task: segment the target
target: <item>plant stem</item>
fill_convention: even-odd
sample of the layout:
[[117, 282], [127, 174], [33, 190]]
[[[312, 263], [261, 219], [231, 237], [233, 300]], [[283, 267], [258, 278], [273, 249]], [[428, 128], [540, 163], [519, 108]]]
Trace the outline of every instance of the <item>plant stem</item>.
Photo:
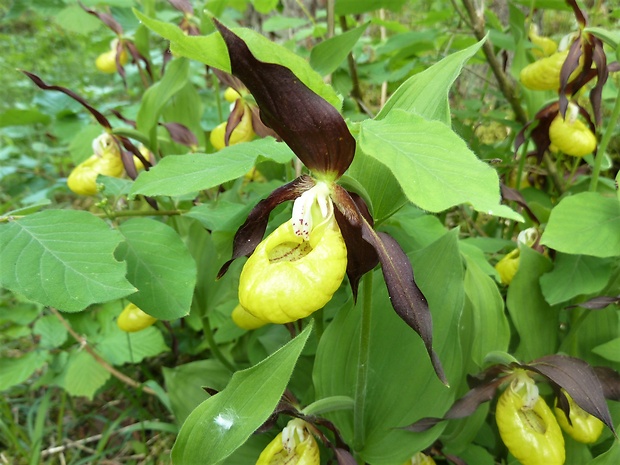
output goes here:
[[86, 339], [78, 334], [71, 326], [67, 320], [63, 317], [57, 309], [50, 307], [50, 311], [55, 315], [71, 335], [80, 345], [87, 352], [107, 371], [122, 382], [131, 387], [139, 389], [148, 394], [156, 396], [156, 392], [147, 386], [144, 386], [134, 380], [123, 373], [117, 370], [105, 360], [91, 347]]
[[593, 171], [589, 188], [589, 191], [594, 192], [596, 191], [599, 177], [601, 169], [602, 161], [616, 124], [620, 118], [620, 88], [616, 98], [614, 107], [606, 129], [602, 137], [597, 149]]
[[363, 278], [362, 299], [362, 316], [360, 329], [359, 350], [357, 368], [357, 377], [354, 398], [354, 450], [360, 450], [364, 447], [365, 439], [365, 426], [364, 417], [367, 392], [369, 368], [371, 326], [372, 314], [372, 302], [373, 272], [369, 271]]
[[213, 332], [209, 321], [207, 316], [202, 317], [203, 332], [208, 344], [213, 355], [227, 368], [232, 372], [235, 372], [236, 370], [235, 366], [227, 359], [219, 349], [214, 339]]
[[[521, 102], [516, 94], [514, 85], [512, 81], [504, 72], [501, 64], [495, 55], [491, 42], [487, 39], [482, 46], [483, 52], [503, 94], [506, 98], [514, 111], [516, 119], [522, 124], [526, 124], [528, 119], [525, 111], [521, 105]], [[484, 16], [476, 10], [471, 0], [461, 0], [471, 21], [470, 26], [474, 34], [478, 40], [482, 40], [486, 35]]]
[[130, 217], [153, 216], [174, 216], [182, 214], [186, 212], [182, 210], [168, 210], [164, 211], [156, 210], [123, 210], [119, 211], [112, 211], [105, 213], [98, 213], [94, 215], [101, 218], [106, 218], [113, 219], [121, 217]]

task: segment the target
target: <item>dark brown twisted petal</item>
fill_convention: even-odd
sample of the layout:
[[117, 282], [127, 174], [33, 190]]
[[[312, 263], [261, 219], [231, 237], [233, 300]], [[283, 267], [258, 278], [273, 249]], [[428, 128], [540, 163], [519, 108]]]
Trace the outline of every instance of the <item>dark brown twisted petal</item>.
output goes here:
[[252, 210], [249, 214], [245, 222], [236, 232], [233, 243], [233, 251], [232, 258], [222, 266], [218, 274], [217, 279], [221, 278], [226, 272], [233, 261], [240, 257], [250, 255], [263, 238], [269, 219], [270, 212], [277, 206], [285, 201], [295, 199], [315, 185], [314, 180], [308, 176], [304, 175], [297, 178], [291, 182], [274, 190], [268, 197], [260, 201]]
[[[377, 233], [351, 196], [344, 188], [335, 185], [332, 199], [342, 217], [338, 222], [344, 225], [348, 222], [352, 227], [352, 236], [356, 232], [355, 228], [359, 228], [361, 239], [357, 237], [353, 246], [367, 242], [374, 250], [376, 255], [369, 255], [367, 246], [352, 250], [353, 254], [362, 256], [353, 258], [366, 267], [371, 264], [374, 256], [376, 256], [381, 264], [383, 274], [393, 308], [402, 320], [410, 326], [415, 332], [419, 334], [426, 348], [437, 376], [447, 386], [447, 381], [439, 358], [432, 348], [432, 319], [427, 300], [415, 282], [413, 270], [409, 259], [395, 239], [385, 233]], [[350, 246], [347, 242], [348, 252]]]
[[601, 420], [615, 434], [614, 426], [605, 398], [601, 382], [594, 369], [585, 361], [577, 358], [561, 355], [549, 355], [535, 360], [528, 364], [521, 365], [522, 367], [541, 374], [558, 387], [564, 389], [582, 409]]
[[499, 386], [504, 380], [500, 378], [493, 378], [485, 383], [478, 385], [470, 390], [462, 397], [455, 402], [442, 418], [428, 417], [423, 418], [403, 428], [409, 431], [418, 432], [426, 431], [440, 422], [446, 420], [463, 418], [474, 413], [482, 403], [490, 401], [494, 396]]
[[168, 0], [168, 1], [173, 7], [182, 12], [188, 15], [192, 15], [194, 14], [194, 10], [189, 0]]
[[59, 91], [65, 94], [82, 105], [93, 115], [100, 125], [107, 129], [111, 129], [111, 125], [105, 116], [89, 104], [84, 98], [67, 88], [55, 85], [49, 85], [36, 75], [24, 70], [20, 70], [28, 77], [40, 88], [44, 90], [52, 90]]
[[372, 269], [379, 263], [379, 259], [373, 246], [362, 238], [362, 229], [361, 220], [357, 217], [358, 212], [366, 218], [372, 228], [373, 222], [367, 207], [362, 198], [355, 194], [347, 191], [340, 186], [335, 185], [334, 202], [338, 208], [334, 209], [335, 217], [346, 245], [347, 251], [347, 274], [354, 298], [356, 300], [359, 286], [359, 282], [362, 276]]
[[120, 37], [123, 33], [123, 29], [119, 22], [114, 19], [110, 14], [99, 12], [93, 9], [91, 9], [85, 6], [80, 2], [78, 2], [82, 9], [83, 9], [88, 13], [98, 18], [109, 28], [116, 34]]
[[225, 132], [225, 136], [224, 141], [226, 146], [229, 146], [230, 142], [230, 138], [234, 129], [238, 126], [242, 119], [245, 111], [245, 105], [242, 100], [238, 99], [235, 103], [233, 109], [230, 114], [228, 118]]
[[196, 137], [190, 129], [186, 126], [180, 123], [172, 122], [168, 123], [159, 123], [166, 128], [170, 135], [172, 140], [177, 143], [190, 147], [194, 147], [194, 148], [198, 146], [198, 142]]
[[214, 23], [223, 37], [229, 51], [232, 74], [238, 77], [253, 95], [260, 109], [260, 115], [263, 122], [273, 129], [311, 171], [336, 178], [341, 176], [351, 164], [355, 150], [355, 140], [350, 133], [344, 120], [338, 111], [329, 103], [311, 90], [296, 77], [291, 70], [281, 65], [265, 63], [255, 58], [241, 38], [214, 19]]

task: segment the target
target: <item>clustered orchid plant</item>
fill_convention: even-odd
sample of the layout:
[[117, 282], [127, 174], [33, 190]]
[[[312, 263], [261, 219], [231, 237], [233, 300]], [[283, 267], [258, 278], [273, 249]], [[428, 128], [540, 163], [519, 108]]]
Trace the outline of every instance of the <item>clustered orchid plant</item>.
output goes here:
[[[304, 175], [277, 189], [253, 209], [235, 235], [233, 257], [220, 269], [220, 278], [235, 258], [252, 254], [241, 274], [239, 296], [241, 306], [237, 311], [237, 321], [247, 321], [246, 312], [261, 321], [275, 323], [289, 323], [309, 315], [323, 307], [340, 285], [346, 271], [353, 292], [356, 296], [360, 278], [380, 263], [393, 307], [401, 318], [422, 337], [438, 377], [447, 384], [441, 363], [432, 348], [432, 321], [426, 300], [416, 284], [410, 262], [396, 241], [387, 234], [374, 231], [372, 218], [363, 199], [336, 183], [353, 161], [356, 144], [343, 118], [334, 107], [307, 87], [286, 67], [257, 60], [243, 41], [218, 21], [214, 20], [228, 47], [232, 72], [249, 89], [260, 110], [261, 119], [287, 144], [313, 175]], [[271, 210], [286, 200], [294, 200], [293, 217], [262, 242]]]

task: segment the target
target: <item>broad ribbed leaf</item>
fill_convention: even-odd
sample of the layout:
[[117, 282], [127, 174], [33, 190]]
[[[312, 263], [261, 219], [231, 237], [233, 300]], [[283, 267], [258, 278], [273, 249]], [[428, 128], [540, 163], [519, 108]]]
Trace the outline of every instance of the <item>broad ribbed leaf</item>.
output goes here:
[[310, 55], [310, 65], [318, 72], [323, 75], [327, 75], [335, 71], [345, 59], [367, 28], [369, 23], [365, 23], [355, 28], [336, 36], [321, 42], [312, 48]]
[[363, 151], [388, 167], [394, 175], [408, 199], [421, 208], [434, 212], [438, 212], [459, 204], [470, 203], [476, 210], [487, 214], [501, 216], [517, 220], [523, 220], [521, 216], [506, 206], [500, 204], [499, 178], [495, 170], [475, 156], [461, 139], [447, 126], [437, 121], [429, 121], [417, 115], [400, 110], [394, 109], [382, 120], [367, 120], [361, 123], [360, 145]]
[[102, 387], [111, 376], [110, 372], [105, 369], [88, 351], [74, 350], [70, 355], [64, 368], [64, 377], [62, 380], [62, 386], [71, 396], [84, 396], [92, 400], [97, 390]]
[[36, 302], [58, 308], [63, 311], [75, 312], [82, 310], [91, 304], [110, 301], [126, 296], [137, 290], [125, 278], [126, 266], [114, 258], [114, 251], [122, 239], [121, 235], [112, 229], [102, 220], [87, 212], [66, 210], [46, 210], [0, 226], [0, 284]]
[[260, 108], [262, 121], [279, 135], [310, 170], [338, 177], [344, 173], [351, 163], [355, 150], [355, 140], [350, 133], [344, 120], [336, 108], [306, 86], [290, 69], [280, 65], [261, 61], [256, 58], [242, 39], [216, 20], [215, 23], [226, 43], [230, 57], [232, 74], [239, 78], [250, 91]]
[[[226, 50], [226, 46], [219, 33], [213, 33], [206, 36], [197, 36], [187, 35], [176, 25], [150, 18], [134, 9], [134, 13], [145, 26], [169, 40], [171, 49], [174, 54], [199, 61], [211, 67], [230, 73], [231, 67]], [[337, 108], [341, 107], [342, 101], [332, 87], [323, 82], [322, 77], [310, 67], [307, 61], [284, 47], [273, 42], [256, 32], [245, 28], [234, 28], [234, 33], [240, 37], [249, 47], [256, 58], [264, 62], [275, 63], [290, 68], [301, 81], [312, 90], [320, 95]]]
[[579, 295], [593, 294], [602, 290], [609, 280], [612, 267], [612, 263], [609, 259], [605, 259], [584, 255], [577, 255], [557, 253], [553, 270], [541, 276], [540, 281], [541, 289], [547, 302], [552, 305], [567, 301]]
[[183, 317], [189, 313], [196, 280], [196, 264], [180, 237], [172, 228], [158, 221], [145, 218], [133, 218], [123, 223], [119, 228], [125, 239], [116, 252], [116, 257], [127, 262], [127, 279], [139, 290], [128, 299], [145, 312], [157, 318], [168, 320]]
[[376, 117], [377, 121], [384, 118], [393, 110], [401, 109], [418, 115], [430, 120], [438, 120], [449, 126], [450, 122], [450, 114], [448, 98], [448, 93], [453, 83], [460, 73], [465, 64], [480, 48], [485, 41], [481, 41], [463, 50], [450, 55], [424, 71], [413, 76], [403, 83], [388, 100]]
[[47, 351], [32, 351], [18, 358], [13, 358], [3, 357], [0, 361], [0, 392], [4, 391], [13, 386], [24, 382], [37, 370], [43, 366], [47, 359]]
[[553, 209], [540, 243], [564, 253], [591, 255], [598, 257], [615, 257], [620, 256], [620, 203], [617, 198], [607, 197], [595, 192], [583, 192], [565, 198]]
[[184, 155], [172, 155], [165, 157], [156, 165], [149, 170], [141, 173], [136, 180], [132, 190], [132, 194], [153, 195], [182, 195], [218, 186], [223, 183], [241, 177], [249, 171], [260, 158], [272, 160], [278, 163], [284, 163], [292, 159], [293, 153], [285, 144], [277, 143], [272, 137], [235, 145], [227, 147], [214, 154], [206, 154], [196, 153]]
[[310, 324], [301, 334], [258, 364], [248, 369], [236, 372], [225, 389], [202, 403], [191, 413], [183, 425], [172, 450], [172, 457], [174, 465], [216, 464], [227, 457], [246, 441], [250, 435], [260, 427], [274, 411], [288, 383], [298, 358], [312, 329]]

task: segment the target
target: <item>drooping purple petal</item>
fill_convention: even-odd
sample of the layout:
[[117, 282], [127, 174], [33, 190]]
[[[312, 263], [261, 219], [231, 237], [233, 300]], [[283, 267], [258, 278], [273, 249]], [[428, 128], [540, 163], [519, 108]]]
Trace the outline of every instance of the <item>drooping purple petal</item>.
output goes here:
[[233, 251], [232, 258], [222, 266], [218, 274], [218, 279], [224, 275], [233, 261], [238, 258], [243, 256], [250, 255], [263, 238], [268, 222], [270, 212], [277, 206], [283, 202], [289, 200], [293, 200], [315, 185], [314, 179], [304, 175], [297, 178], [291, 182], [274, 190], [268, 197], [260, 201], [252, 210], [249, 214], [245, 222], [236, 232], [233, 243]]
[[[377, 233], [346, 190], [337, 185], [332, 198], [337, 208], [344, 218], [339, 220], [339, 224], [344, 221], [349, 222], [354, 227], [361, 227], [362, 242], [372, 245], [379, 260], [393, 308], [403, 321], [419, 334], [426, 348], [437, 376], [447, 386], [447, 381], [440, 361], [432, 346], [432, 320], [427, 300], [415, 282], [413, 270], [410, 261], [395, 239], [385, 233]], [[366, 259], [361, 262], [364, 266], [370, 265], [370, 260]], [[353, 252], [358, 253], [354, 248]]]
[[196, 137], [190, 129], [186, 126], [180, 123], [172, 122], [168, 123], [159, 123], [166, 128], [174, 142], [190, 147], [194, 147], [194, 148], [198, 146], [198, 142]]
[[104, 128], [111, 129], [111, 125], [105, 116], [93, 107], [83, 98], [71, 90], [61, 86], [53, 85], [49, 85], [36, 75], [27, 71], [23, 70], [21, 71], [27, 76], [40, 88], [44, 90], [52, 90], [62, 92], [76, 101], [86, 108]]
[[620, 373], [608, 367], [602, 366], [593, 367], [602, 386], [605, 398], [616, 401], [620, 401]]
[[577, 358], [561, 355], [549, 355], [535, 360], [528, 364], [521, 366], [544, 376], [557, 386], [564, 389], [582, 409], [599, 419], [615, 433], [613, 422], [607, 405], [601, 383], [594, 369], [586, 362]]
[[223, 37], [229, 51], [232, 73], [240, 79], [253, 95], [261, 111], [260, 115], [263, 122], [273, 129], [311, 171], [332, 175], [337, 178], [342, 175], [351, 164], [355, 150], [355, 140], [350, 133], [343, 118], [333, 106], [306, 86], [287, 68], [278, 64], [265, 63], [255, 58], [243, 40], [216, 20], [213, 21]]
[[334, 196], [337, 207], [334, 211], [335, 217], [346, 245], [347, 251], [347, 274], [354, 298], [356, 301], [359, 284], [361, 277], [376, 266], [379, 261], [377, 254], [373, 246], [362, 238], [362, 226], [361, 219], [357, 218], [358, 213], [364, 216], [372, 228], [373, 221], [367, 207], [362, 198], [355, 194], [347, 191], [339, 186], [336, 186]]
[[404, 428], [409, 431], [418, 432], [426, 431], [440, 422], [446, 420], [463, 418], [474, 413], [482, 403], [490, 401], [494, 396], [499, 386], [504, 380], [500, 378], [496, 378], [484, 384], [481, 384], [473, 388], [462, 397], [455, 402], [442, 418], [427, 417], [423, 418]]
[[96, 11], [85, 6], [80, 2], [77, 2], [83, 10], [99, 19], [109, 28], [116, 34], [120, 37], [123, 33], [123, 29], [119, 22], [114, 19], [110, 14]]

